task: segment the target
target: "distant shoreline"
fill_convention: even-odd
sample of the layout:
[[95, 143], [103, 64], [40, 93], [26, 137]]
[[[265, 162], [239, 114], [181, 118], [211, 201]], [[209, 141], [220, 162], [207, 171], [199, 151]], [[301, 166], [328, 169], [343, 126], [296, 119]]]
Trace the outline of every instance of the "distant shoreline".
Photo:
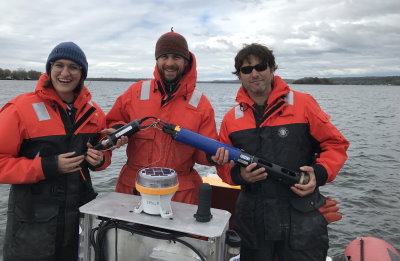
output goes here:
[[[327, 78], [311, 77], [307, 77], [299, 79], [284, 79], [286, 83], [291, 84], [307, 84], [330, 85], [387, 85], [400, 86], [400, 76], [366, 76], [364, 77], [335, 77]], [[100, 77], [93, 77], [85, 79], [88, 81], [106, 81], [129, 82], [135, 82], [143, 80], [147, 80], [150, 78], [122, 78]], [[240, 80], [211, 80], [205, 81], [199, 80], [198, 83], [209, 83], [216, 84], [220, 83], [224, 84], [240, 84]], [[23, 79], [26, 80], [31, 80], [35, 81], [38, 79]], [[17, 80], [15, 79], [0, 79], [3, 80]]]
[[[400, 76], [368, 76], [364, 77], [337, 77], [327, 78], [309, 77], [298, 79], [283, 79], [289, 84], [293, 84], [291, 83], [300, 84], [307, 84], [330, 85], [400, 85]], [[147, 80], [150, 78], [87, 78], [86, 81], [111, 81], [132, 82], [136, 82], [142, 80]], [[199, 80], [198, 83], [221, 83], [236, 84], [240, 84], [240, 80], [215, 80], [203, 81]]]

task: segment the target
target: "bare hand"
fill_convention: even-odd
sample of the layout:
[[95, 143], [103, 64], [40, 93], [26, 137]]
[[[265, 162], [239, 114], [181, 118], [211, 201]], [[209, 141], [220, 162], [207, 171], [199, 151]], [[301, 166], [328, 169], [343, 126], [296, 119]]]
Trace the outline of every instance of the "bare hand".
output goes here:
[[84, 155], [82, 155], [74, 157], [72, 156], [76, 153], [74, 152], [70, 152], [62, 154], [61, 154], [57, 156], [58, 162], [58, 169], [60, 173], [69, 173], [73, 172], [78, 171], [81, 169], [80, 165], [83, 161], [84, 159]]
[[[229, 159], [229, 151], [222, 147], [220, 148], [218, 148], [215, 155], [210, 157], [217, 165], [223, 165], [227, 163], [228, 163]], [[231, 159], [230, 165], [231, 163], [231, 167], [232, 167], [234, 163]]]
[[[109, 148], [109, 150], [113, 150], [119, 148], [124, 145], [128, 143], [129, 138], [126, 136], [121, 136], [121, 137], [117, 139], [116, 144]], [[114, 134], [113, 133], [117, 130], [113, 128], [109, 128], [101, 131], [101, 133], [108, 135]]]
[[104, 159], [104, 155], [102, 151], [93, 149], [93, 147], [88, 141], [87, 146], [88, 148], [87, 153], [85, 159], [87, 162], [93, 166], [97, 166], [101, 164], [102, 163]]
[[121, 136], [116, 142], [116, 144], [109, 149], [113, 150], [119, 148], [123, 146], [128, 143], [129, 139], [127, 136]]
[[104, 129], [100, 132], [107, 135], [109, 135], [113, 134], [116, 130], [117, 129], [112, 128], [107, 128], [109, 129]]
[[298, 195], [302, 197], [310, 194], [313, 193], [316, 187], [316, 182], [315, 173], [313, 168], [309, 166], [303, 166], [299, 168], [301, 169], [300, 170], [307, 173], [309, 175], [310, 179], [309, 183], [305, 184], [306, 185], [296, 184], [290, 188], [292, 189], [291, 190]]
[[259, 181], [264, 180], [266, 179], [268, 175], [265, 171], [265, 168], [260, 168], [253, 170], [257, 165], [257, 163], [252, 163], [245, 168], [241, 167], [240, 172], [241, 170], [241, 175], [244, 180], [249, 183], [253, 183]]

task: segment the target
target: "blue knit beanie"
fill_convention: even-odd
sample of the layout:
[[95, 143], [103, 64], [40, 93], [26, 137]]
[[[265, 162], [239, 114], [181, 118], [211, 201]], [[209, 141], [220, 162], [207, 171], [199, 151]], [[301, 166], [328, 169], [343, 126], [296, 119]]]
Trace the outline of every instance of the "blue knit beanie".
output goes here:
[[48, 57], [46, 65], [46, 71], [49, 76], [50, 74], [51, 63], [59, 59], [67, 59], [75, 62], [82, 67], [82, 74], [85, 80], [87, 76], [88, 67], [88, 63], [85, 55], [81, 48], [79, 46], [72, 42], [64, 42], [59, 44], [58, 44], [51, 52]]

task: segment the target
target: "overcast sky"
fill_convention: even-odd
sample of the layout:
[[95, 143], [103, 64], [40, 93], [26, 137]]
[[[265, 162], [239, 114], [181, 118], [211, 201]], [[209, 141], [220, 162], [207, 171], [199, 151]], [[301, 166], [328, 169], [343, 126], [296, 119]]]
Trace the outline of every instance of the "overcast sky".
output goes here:
[[19, 69], [44, 71], [48, 55], [54, 46], [61, 42], [72, 41], [78, 44], [85, 52], [89, 63], [88, 77], [151, 78], [155, 64], [154, 55], [155, 43], [160, 35], [169, 31], [172, 26], [174, 31], [186, 37], [190, 50], [197, 56], [198, 80], [235, 79], [232, 74], [234, 57], [243, 44], [255, 42], [265, 44], [274, 51], [279, 69], [276, 74], [285, 78], [355, 76], [381, 76], [400, 75], [400, 0], [207, 0], [198, 1], [182, 0], [113, 0], [109, 1], [97, 0], [64, 1], [42, 0], [0, 0], [0, 68], [14, 70]]

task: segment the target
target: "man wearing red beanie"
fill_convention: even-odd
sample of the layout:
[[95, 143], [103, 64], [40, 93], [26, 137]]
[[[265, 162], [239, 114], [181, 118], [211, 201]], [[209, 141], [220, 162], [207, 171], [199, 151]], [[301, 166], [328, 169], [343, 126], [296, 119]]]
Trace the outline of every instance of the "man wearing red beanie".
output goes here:
[[[183, 127], [200, 134], [214, 139], [218, 138], [214, 116], [214, 111], [207, 97], [195, 88], [197, 76], [195, 55], [190, 52], [185, 37], [172, 31], [161, 35], [156, 44], [155, 51], [156, 64], [153, 79], [140, 81], [134, 84], [118, 98], [107, 116], [107, 125], [113, 129], [117, 129], [125, 124], [134, 120], [150, 116], [156, 117], [162, 121]], [[176, 142], [169, 136], [153, 128], [147, 128], [136, 133], [129, 138], [127, 149], [127, 162], [121, 170], [116, 187], [117, 192], [130, 194], [135, 193], [135, 186], [136, 176], [139, 170], [145, 167], [164, 167], [173, 169], [178, 173], [179, 188], [172, 200], [186, 203], [197, 204], [199, 187], [202, 182], [200, 175], [194, 168], [195, 163], [206, 165], [213, 165], [212, 161], [204, 152]]]

